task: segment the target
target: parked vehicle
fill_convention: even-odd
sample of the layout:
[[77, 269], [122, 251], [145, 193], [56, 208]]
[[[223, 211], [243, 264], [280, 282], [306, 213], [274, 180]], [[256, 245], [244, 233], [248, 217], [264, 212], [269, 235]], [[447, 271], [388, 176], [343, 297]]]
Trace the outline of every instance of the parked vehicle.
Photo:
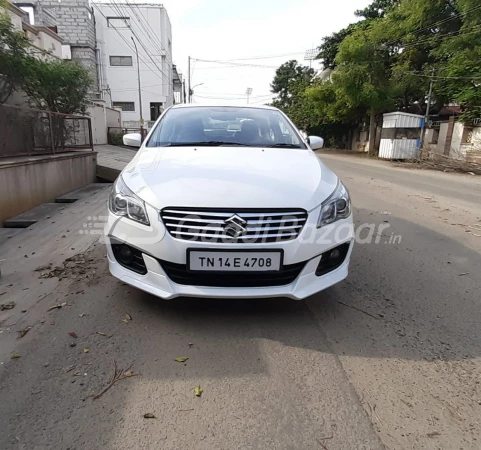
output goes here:
[[112, 274], [126, 283], [166, 299], [182, 296], [209, 297], [288, 297], [301, 300], [346, 278], [353, 242], [352, 218], [349, 194], [338, 178], [312, 151], [323, 146], [322, 138], [312, 136], [305, 140], [290, 120], [278, 109], [270, 107], [197, 106], [190, 105], [176, 105], [164, 112], [142, 144], [139, 135], [123, 136], [131, 145], [136, 144], [140, 149], [115, 182], [110, 196], [108, 220], [105, 229], [109, 266]]

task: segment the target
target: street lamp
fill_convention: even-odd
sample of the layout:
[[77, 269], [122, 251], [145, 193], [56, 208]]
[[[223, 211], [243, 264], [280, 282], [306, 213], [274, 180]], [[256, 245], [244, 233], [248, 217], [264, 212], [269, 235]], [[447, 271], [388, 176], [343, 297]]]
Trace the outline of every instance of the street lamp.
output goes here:
[[199, 86], [204, 85], [204, 83], [200, 83], [190, 88], [189, 93], [189, 103], [191, 103], [191, 99], [193, 94], [194, 94], [194, 88], [198, 87]]
[[142, 128], [144, 124], [142, 109], [142, 104], [141, 85], [140, 72], [139, 59], [139, 55], [137, 47], [134, 39], [132, 35], [131, 37], [135, 48], [137, 58], [137, 62], [138, 80], [138, 88], [139, 98], [140, 118], [140, 125], [142, 138], [143, 140]]

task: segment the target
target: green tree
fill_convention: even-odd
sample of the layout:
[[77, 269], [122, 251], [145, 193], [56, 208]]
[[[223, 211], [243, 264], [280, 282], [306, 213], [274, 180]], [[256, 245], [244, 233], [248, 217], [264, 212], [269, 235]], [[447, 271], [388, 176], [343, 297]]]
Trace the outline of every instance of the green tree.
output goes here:
[[438, 60], [434, 77], [436, 92], [445, 99], [457, 102], [461, 105], [463, 111], [461, 119], [469, 123], [481, 117], [481, 6], [477, 0], [457, 0], [457, 8], [463, 19], [458, 32], [443, 40], [437, 49], [433, 50], [433, 54]]
[[385, 17], [386, 13], [391, 9], [397, 4], [398, 4], [400, 0], [375, 0], [365, 8], [361, 10], [357, 10], [355, 13], [356, 16], [361, 17], [365, 19], [377, 19]]
[[314, 70], [299, 64], [296, 60], [292, 60], [278, 67], [273, 81], [271, 84], [271, 92], [277, 95], [275, 102], [277, 107], [286, 109], [292, 106], [296, 99], [296, 94], [305, 89], [310, 83], [315, 72]]
[[315, 71], [305, 66], [301, 65], [295, 60], [291, 60], [278, 68], [271, 86], [271, 91], [277, 95], [272, 104], [281, 109], [290, 116], [297, 126], [305, 130], [309, 129], [312, 124], [313, 116], [312, 104], [306, 94], [306, 90], [311, 84]]
[[319, 52], [316, 59], [322, 60], [323, 68], [326, 69], [334, 69], [336, 65], [335, 61], [340, 45], [346, 37], [353, 33], [359, 25], [357, 24], [352, 24], [347, 27], [341, 30], [323, 38], [321, 44], [318, 48]]
[[76, 62], [66, 61], [45, 61], [41, 59], [30, 58], [26, 66], [25, 77], [22, 83], [22, 88], [28, 96], [32, 104], [39, 108], [66, 114], [85, 114], [87, 108], [89, 104], [88, 94], [92, 81], [87, 70]]
[[6, 101], [13, 91], [19, 87], [23, 79], [24, 68], [24, 64], [27, 57], [27, 50], [29, 43], [27, 38], [23, 32], [15, 30], [9, 16], [5, 11], [8, 7], [4, 1], [0, 0], [0, 104]]
[[356, 10], [355, 15], [364, 19], [362, 21], [351, 24], [347, 27], [341, 30], [323, 38], [316, 58], [322, 60], [323, 68], [325, 69], [329, 68], [334, 69], [336, 65], [335, 61], [340, 45], [345, 38], [349, 36], [357, 30], [361, 28], [366, 29], [370, 19], [378, 19], [384, 17], [386, 13], [396, 5], [401, 0], [376, 0], [367, 7], [361, 10]]

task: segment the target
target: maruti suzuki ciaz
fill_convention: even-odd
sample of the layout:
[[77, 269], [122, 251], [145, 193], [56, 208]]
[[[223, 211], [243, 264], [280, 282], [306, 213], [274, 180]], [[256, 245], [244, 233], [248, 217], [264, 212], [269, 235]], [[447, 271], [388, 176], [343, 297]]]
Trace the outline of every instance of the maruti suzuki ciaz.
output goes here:
[[314, 136], [304, 138], [285, 114], [276, 108], [265, 106], [205, 106], [188, 104], [174, 106], [164, 111], [142, 143], [140, 134], [124, 135], [124, 144], [141, 148], [115, 181], [109, 199], [109, 210], [105, 233], [110, 271], [117, 278], [130, 285], [164, 299], [170, 299], [180, 296], [232, 298], [287, 297], [302, 300], [347, 278], [350, 257], [353, 245], [353, 223], [349, 193], [338, 178], [313, 151], [323, 146], [322, 138]]

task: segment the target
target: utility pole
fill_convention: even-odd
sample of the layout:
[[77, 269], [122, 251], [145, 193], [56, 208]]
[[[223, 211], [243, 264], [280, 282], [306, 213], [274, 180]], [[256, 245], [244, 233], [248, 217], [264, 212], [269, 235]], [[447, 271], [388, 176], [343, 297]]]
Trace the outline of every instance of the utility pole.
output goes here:
[[249, 98], [252, 93], [253, 89], [251, 88], [247, 88], [246, 92], [247, 98], [247, 104], [249, 104]]
[[188, 60], [188, 99], [187, 103], [191, 103], [191, 58], [189, 55]]
[[136, 51], [137, 60], [138, 82], [139, 103], [140, 113], [140, 122], [139, 120], [141, 131], [141, 137], [143, 141], [143, 128], [144, 122], [142, 109], [142, 105], [141, 84], [140, 72], [139, 59], [139, 55], [137, 47], [134, 39], [132, 35], [131, 37]]
[[432, 96], [433, 87], [435, 70], [434, 67], [432, 70], [430, 84], [429, 91], [427, 99], [426, 115], [421, 128], [420, 142], [420, 146], [421, 150], [424, 146], [424, 142], [425, 132], [426, 125], [429, 120], [430, 109]]

